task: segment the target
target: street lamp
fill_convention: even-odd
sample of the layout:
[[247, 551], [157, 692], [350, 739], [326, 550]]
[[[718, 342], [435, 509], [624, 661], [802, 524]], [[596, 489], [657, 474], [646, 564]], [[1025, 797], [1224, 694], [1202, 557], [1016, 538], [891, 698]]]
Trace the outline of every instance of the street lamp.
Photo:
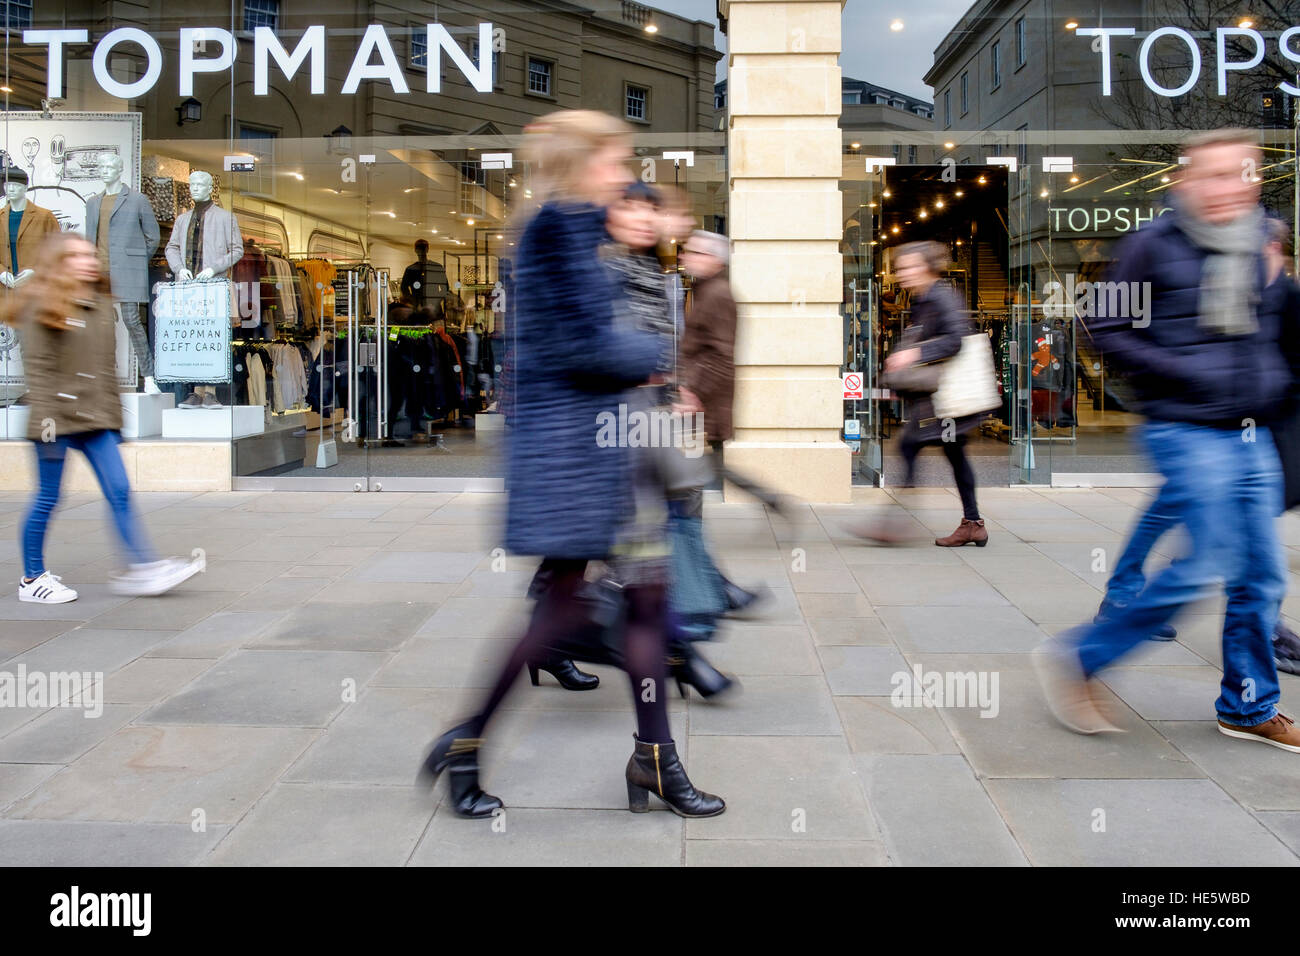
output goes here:
[[175, 109], [178, 114], [178, 126], [182, 126], [188, 123], [198, 123], [201, 119], [201, 102], [191, 96], [178, 105]]
[[344, 125], [340, 125], [325, 136], [327, 143], [327, 153], [334, 154], [347, 154], [351, 152], [352, 131]]

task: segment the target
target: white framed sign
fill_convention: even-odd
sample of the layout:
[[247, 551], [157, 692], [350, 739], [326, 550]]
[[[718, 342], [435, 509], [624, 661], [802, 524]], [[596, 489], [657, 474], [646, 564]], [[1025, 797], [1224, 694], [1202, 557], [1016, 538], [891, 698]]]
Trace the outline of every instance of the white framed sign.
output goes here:
[[229, 279], [216, 279], [161, 283], [155, 286], [154, 312], [155, 320], [155, 380], [162, 383], [213, 384], [230, 382], [232, 374], [230, 308], [232, 296]]

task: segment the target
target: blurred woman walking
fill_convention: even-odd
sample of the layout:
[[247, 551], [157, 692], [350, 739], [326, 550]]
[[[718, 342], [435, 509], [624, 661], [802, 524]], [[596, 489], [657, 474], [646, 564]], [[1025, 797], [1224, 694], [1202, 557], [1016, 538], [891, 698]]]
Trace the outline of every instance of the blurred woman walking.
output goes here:
[[[903, 334], [899, 349], [889, 356], [885, 365], [886, 382], [906, 403], [908, 420], [900, 439], [900, 449], [906, 468], [905, 487], [912, 486], [917, 456], [926, 446], [938, 444], [952, 467], [964, 514], [955, 532], [934, 540], [939, 547], [957, 547], [972, 543], [985, 547], [989, 537], [977, 506], [975, 476], [965, 450], [966, 434], [978, 424], [982, 413], [941, 420], [936, 414], [932, 396], [938, 383], [940, 364], [953, 359], [962, 348], [962, 341], [973, 329], [954, 291], [940, 277], [949, 264], [948, 250], [938, 242], [927, 241], [902, 244], [893, 255], [898, 283], [912, 294], [911, 322]], [[900, 527], [887, 522], [873, 522], [855, 529], [858, 536], [892, 543], [904, 537]]]
[[19, 601], [57, 605], [78, 599], [78, 594], [44, 566], [44, 543], [49, 520], [58, 503], [67, 451], [77, 449], [86, 457], [107, 500], [129, 564], [109, 581], [113, 592], [133, 597], [162, 594], [195, 574], [201, 566], [179, 558], [159, 560], [153, 552], [132, 501], [127, 475], [118, 448], [122, 418], [116, 369], [115, 313], [107, 276], [103, 274], [95, 245], [77, 234], [54, 233], [42, 242], [36, 275], [17, 292], [6, 316], [19, 330], [28, 391], [23, 401], [29, 409], [28, 438], [34, 443], [40, 488], [21, 528], [24, 573], [18, 588]]
[[[512, 650], [477, 715], [439, 737], [423, 765], [426, 780], [448, 770], [453, 810], [463, 817], [487, 817], [504, 804], [479, 786], [477, 757], [488, 723], [526, 664], [540, 659], [587, 624], [588, 610], [580, 595], [588, 562], [612, 558], [621, 531], [633, 515], [633, 486], [627, 449], [598, 439], [602, 419], [617, 414], [626, 389], [648, 381], [661, 366], [663, 343], [660, 335], [615, 322], [617, 289], [598, 254], [607, 241], [606, 208], [620, 197], [631, 179], [626, 165], [632, 156], [630, 131], [621, 121], [591, 111], [565, 111], [545, 116], [528, 128], [532, 166], [540, 172], [532, 190], [542, 205], [523, 230], [514, 264], [512, 310], [513, 427], [522, 432], [508, 446], [506, 544], [516, 554], [544, 555], [538, 577], [547, 580], [527, 630]], [[627, 617], [624, 658], [636, 708], [637, 734], [626, 772], [630, 810], [645, 811], [652, 791], [681, 816], [715, 816], [726, 808], [721, 799], [694, 789], [677, 754], [666, 710], [666, 589], [662, 582], [647, 578], [624, 587]]]

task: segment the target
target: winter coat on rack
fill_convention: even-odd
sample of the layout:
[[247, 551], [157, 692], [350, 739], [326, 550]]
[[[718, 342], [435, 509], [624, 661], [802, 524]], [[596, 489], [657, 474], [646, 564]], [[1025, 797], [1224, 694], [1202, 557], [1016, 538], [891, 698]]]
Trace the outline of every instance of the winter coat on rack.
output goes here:
[[515, 261], [512, 330], [513, 405], [510, 423], [515, 433], [507, 444], [507, 478], [506, 547], [518, 554], [596, 560], [609, 554], [619, 525], [629, 516], [631, 501], [627, 452], [618, 442], [597, 442], [603, 416], [617, 416], [624, 389], [647, 380], [661, 360], [661, 343], [654, 334], [615, 328], [613, 307], [617, 290], [598, 258], [598, 246], [607, 240], [604, 210], [596, 205], [552, 202], [542, 207], [523, 232]]

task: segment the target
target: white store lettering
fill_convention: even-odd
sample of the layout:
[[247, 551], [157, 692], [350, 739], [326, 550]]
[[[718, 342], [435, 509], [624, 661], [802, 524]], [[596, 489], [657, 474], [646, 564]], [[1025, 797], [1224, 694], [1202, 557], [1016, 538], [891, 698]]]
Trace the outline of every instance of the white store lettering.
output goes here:
[[[157, 84], [164, 65], [164, 53], [156, 38], [136, 27], [116, 28], [98, 39], [92, 57], [92, 71], [98, 85], [110, 96], [134, 100], [149, 93]], [[310, 75], [310, 94], [325, 94], [326, 27], [314, 24], [305, 28], [291, 52], [271, 27], [257, 27], [253, 37], [254, 95], [269, 95], [271, 60], [288, 81], [306, 66]], [[427, 44], [426, 93], [440, 93], [442, 56], [444, 52], [477, 93], [493, 92], [492, 52], [502, 48], [490, 22], [477, 24], [477, 63], [442, 24], [430, 23], [423, 26]], [[195, 75], [230, 70], [238, 53], [238, 41], [231, 32], [218, 28], [186, 28], [179, 30], [178, 91], [180, 96], [193, 96]], [[341, 90], [344, 95], [356, 94], [363, 80], [384, 81], [398, 94], [411, 92], [387, 29], [374, 23], [366, 28], [358, 43]], [[48, 48], [47, 95], [54, 100], [63, 96], [63, 76], [68, 46], [90, 43], [89, 31], [82, 29], [24, 30], [23, 43]], [[130, 82], [119, 82], [108, 69], [111, 55], [118, 46], [134, 46], [143, 51], [145, 66], [142, 77]], [[218, 49], [216, 55], [196, 56], [196, 49], [206, 51], [210, 39]]]
[[[1201, 79], [1204, 65], [1200, 45], [1191, 32], [1175, 26], [1164, 26], [1146, 33], [1139, 49], [1137, 59], [1143, 82], [1153, 93], [1166, 98], [1181, 96], [1191, 91]], [[1216, 93], [1221, 97], [1228, 95], [1228, 73], [1244, 72], [1259, 66], [1265, 58], [1268, 43], [1264, 36], [1255, 29], [1243, 25], [1217, 28], [1215, 32], [1215, 57]], [[1132, 27], [1080, 27], [1075, 32], [1077, 36], [1093, 38], [1093, 49], [1101, 58], [1102, 96], [1112, 96], [1112, 57], [1115, 52], [1112, 38], [1137, 36], [1137, 30]], [[1186, 48], [1189, 60], [1187, 76], [1180, 85], [1169, 87], [1157, 81], [1151, 71], [1153, 49], [1158, 43], [1162, 49]], [[1277, 36], [1277, 51], [1285, 59], [1300, 66], [1300, 50], [1293, 49], [1293, 42], [1300, 38], [1300, 26], [1292, 26]], [[1239, 60], [1229, 59], [1227, 46], [1230, 40], [1237, 40], [1244, 47], [1253, 50], [1248, 59]], [[1277, 87], [1291, 96], [1300, 96], [1300, 86], [1283, 80]]]

